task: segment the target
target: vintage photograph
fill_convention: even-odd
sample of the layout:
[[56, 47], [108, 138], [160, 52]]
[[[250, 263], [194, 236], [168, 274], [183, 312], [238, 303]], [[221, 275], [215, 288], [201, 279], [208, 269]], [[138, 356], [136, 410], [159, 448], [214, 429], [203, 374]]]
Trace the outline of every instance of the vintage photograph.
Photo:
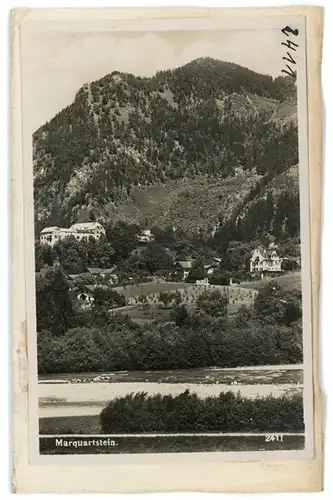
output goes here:
[[37, 337], [39, 449], [40, 455], [208, 452], [238, 452], [304, 450], [306, 435], [304, 396], [304, 333], [309, 327], [304, 318], [305, 270], [303, 225], [307, 223], [307, 211], [301, 218], [302, 179], [307, 167], [300, 162], [299, 59], [305, 48], [299, 27], [285, 21], [278, 26], [252, 29], [168, 29], [152, 31], [36, 32], [29, 36], [36, 52], [31, 64], [34, 88], [32, 151], [33, 159], [35, 307]]

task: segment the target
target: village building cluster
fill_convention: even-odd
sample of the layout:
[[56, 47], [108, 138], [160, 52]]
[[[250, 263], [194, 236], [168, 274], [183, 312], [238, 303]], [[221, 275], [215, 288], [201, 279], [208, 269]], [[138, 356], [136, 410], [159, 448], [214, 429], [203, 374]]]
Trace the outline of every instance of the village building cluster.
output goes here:
[[[40, 242], [51, 246], [71, 235], [78, 240], [93, 238], [97, 240], [106, 235], [105, 229], [99, 222], [86, 222], [84, 223], [77, 223], [68, 228], [52, 227], [47, 227], [42, 230], [40, 234]], [[74, 281], [79, 278], [84, 280], [87, 275], [87, 282], [79, 292], [77, 298], [82, 305], [90, 306], [93, 300], [94, 290], [98, 285], [106, 288], [120, 284], [116, 266], [108, 269], [92, 268], [87, 268], [86, 272], [79, 275], [68, 275], [69, 279]], [[277, 246], [272, 243], [268, 248], [258, 247], [254, 249], [250, 258], [248, 269], [253, 277], [260, 275], [261, 280], [269, 276], [276, 276], [284, 273], [282, 264], [284, 260], [291, 260], [287, 258], [279, 256]], [[176, 260], [176, 254], [166, 249], [172, 257], [174, 268], [180, 281], [186, 281], [195, 263], [194, 259], [180, 260]], [[204, 278], [195, 281], [196, 285], [210, 284], [210, 279], [220, 268], [222, 260], [220, 257], [212, 257], [204, 266]], [[138, 245], [130, 254], [139, 257], [147, 250], [147, 245], [154, 240], [154, 236], [150, 229], [144, 229], [137, 235]], [[135, 276], [128, 278], [130, 283], [134, 281]], [[231, 276], [229, 285], [234, 285], [233, 279]], [[297, 259], [297, 266], [300, 267], [300, 259]], [[91, 284], [92, 277], [94, 284]], [[156, 277], [157, 280], [161, 279]]]

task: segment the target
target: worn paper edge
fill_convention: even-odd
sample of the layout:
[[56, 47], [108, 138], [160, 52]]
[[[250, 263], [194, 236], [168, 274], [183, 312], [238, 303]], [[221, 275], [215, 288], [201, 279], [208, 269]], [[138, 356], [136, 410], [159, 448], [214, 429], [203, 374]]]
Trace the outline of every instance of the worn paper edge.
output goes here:
[[[323, 449], [322, 395], [320, 390], [318, 372], [319, 354], [318, 343], [320, 271], [321, 199], [322, 139], [322, 107], [320, 82], [322, 39], [322, 7], [297, 6], [282, 8], [218, 8], [86, 9], [14, 9], [11, 14], [11, 166], [11, 204], [12, 222], [11, 245], [12, 305], [11, 323], [12, 329], [12, 491], [19, 493], [56, 492], [62, 493], [97, 492], [130, 493], [186, 491], [215, 492], [250, 492], [321, 491], [323, 487], [322, 467]], [[312, 460], [237, 462], [208, 463], [204, 466], [190, 463], [188, 467], [176, 468], [171, 465], [138, 466], [131, 468], [126, 466], [98, 467], [105, 471], [104, 480], [96, 482], [96, 466], [88, 467], [73, 466], [70, 472], [59, 466], [33, 466], [29, 464], [28, 405], [28, 371], [25, 292], [23, 218], [24, 207], [22, 165], [22, 117], [21, 94], [20, 26], [25, 19], [38, 18], [50, 19], [143, 18], [211, 17], [223, 16], [228, 11], [240, 15], [302, 15], [306, 18], [309, 160], [311, 261], [313, 338], [313, 371], [315, 426], [315, 455]]]

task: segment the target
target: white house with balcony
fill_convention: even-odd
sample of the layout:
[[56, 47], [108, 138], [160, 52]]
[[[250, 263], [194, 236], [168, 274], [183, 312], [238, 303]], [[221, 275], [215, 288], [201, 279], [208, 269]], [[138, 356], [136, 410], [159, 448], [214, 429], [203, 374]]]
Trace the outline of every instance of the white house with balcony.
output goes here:
[[282, 272], [282, 267], [283, 258], [279, 257], [276, 250], [272, 249], [256, 248], [253, 252], [252, 256], [250, 260], [250, 273], [260, 273], [262, 276], [266, 274], [277, 274]]
[[69, 236], [72, 236], [78, 240], [87, 239], [90, 237], [92, 237], [97, 240], [103, 236], [105, 236], [105, 229], [100, 223], [96, 222], [88, 222], [84, 223], [78, 223], [74, 224], [69, 228], [60, 228], [56, 226], [51, 227], [47, 227], [42, 230], [40, 234], [40, 242], [43, 244], [47, 244], [51, 246]]

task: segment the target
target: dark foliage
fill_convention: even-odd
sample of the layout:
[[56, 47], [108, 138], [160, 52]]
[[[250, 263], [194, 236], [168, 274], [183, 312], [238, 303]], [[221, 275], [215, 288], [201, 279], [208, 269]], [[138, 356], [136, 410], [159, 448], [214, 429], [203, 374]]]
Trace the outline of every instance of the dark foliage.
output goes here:
[[260, 289], [254, 303], [254, 313], [260, 322], [268, 324], [280, 324], [288, 326], [293, 323], [298, 321], [302, 316], [302, 296], [301, 291], [295, 290], [289, 291], [287, 292], [274, 281], [271, 281], [268, 285]]
[[218, 290], [214, 290], [212, 291], [206, 291], [201, 294], [198, 298], [196, 302], [196, 311], [201, 311], [209, 316], [217, 318], [226, 317], [228, 312], [228, 300], [225, 294], [223, 294]]
[[182, 304], [173, 309], [173, 310], [170, 314], [170, 320], [174, 322], [178, 326], [182, 326], [187, 320], [189, 316], [186, 307]]
[[229, 285], [230, 281], [230, 274], [228, 271], [218, 270], [220, 271], [216, 272], [210, 277], [209, 282], [211, 284], [225, 286]]
[[114, 290], [110, 288], [105, 288], [98, 286], [94, 289], [93, 296], [94, 298], [93, 307], [95, 309], [113, 308], [125, 306], [126, 302], [124, 296], [118, 293]]
[[164, 396], [160, 395], [149, 396], [144, 392], [128, 395], [111, 401], [102, 412], [100, 416], [102, 432], [109, 434], [119, 433], [180, 432], [300, 432], [304, 430], [303, 409], [302, 395], [286, 396], [276, 398], [269, 396], [264, 398], [248, 399], [229, 392], [202, 399], [187, 390], [177, 396], [168, 395]]
[[184, 318], [183, 311], [178, 310], [175, 319], [179, 326], [173, 323], [161, 325], [154, 323], [144, 326], [139, 326], [123, 315], [102, 314], [97, 317], [87, 312], [82, 318], [82, 326], [70, 330], [63, 336], [57, 337], [47, 332], [40, 332], [38, 339], [38, 357], [39, 373], [68, 373], [90, 371], [138, 370], [174, 369], [213, 366], [230, 367], [273, 364], [302, 363], [302, 328], [297, 323], [289, 327], [278, 325], [268, 325], [252, 321], [249, 315], [242, 314], [238, 322], [234, 320], [229, 322], [224, 317], [217, 319], [200, 312]]
[[[275, 78], [259, 74], [237, 65], [205, 58], [176, 69], [157, 73], [153, 78], [142, 78], [127, 74], [111, 73], [98, 81], [85, 85], [79, 90], [73, 103], [34, 133], [34, 182], [37, 230], [40, 225], [67, 225], [77, 218], [83, 207], [87, 208], [88, 218], [93, 219], [108, 205], [130, 197], [132, 186], [142, 186], [204, 174], [225, 177], [234, 173], [234, 168], [240, 165], [248, 171], [255, 167], [261, 174], [282, 172], [291, 165], [297, 164], [297, 128], [288, 116], [293, 114], [295, 107], [295, 85], [287, 78]], [[279, 113], [280, 106], [290, 107], [291, 111]], [[77, 174], [83, 172], [81, 180]]]
[[42, 244], [38, 241], [36, 241], [35, 246], [35, 271], [38, 272], [45, 266], [52, 266], [53, 264], [53, 256], [51, 247], [47, 245]]
[[47, 330], [51, 331], [56, 336], [65, 334], [71, 327], [76, 326], [76, 319], [73, 304], [70, 296], [68, 283], [63, 271], [59, 266], [55, 268], [51, 268], [46, 272], [41, 275], [36, 277], [36, 292], [37, 314], [37, 331]]

